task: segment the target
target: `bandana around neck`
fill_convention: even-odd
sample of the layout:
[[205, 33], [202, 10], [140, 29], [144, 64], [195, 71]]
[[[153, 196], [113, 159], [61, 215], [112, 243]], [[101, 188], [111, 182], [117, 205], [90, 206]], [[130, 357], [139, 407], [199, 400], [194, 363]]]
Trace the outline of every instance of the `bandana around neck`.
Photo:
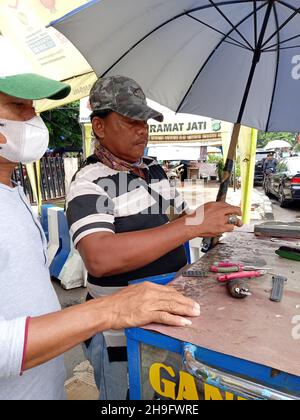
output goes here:
[[142, 159], [136, 163], [130, 163], [121, 159], [117, 157], [105, 147], [99, 143], [98, 144], [95, 149], [95, 154], [100, 161], [105, 165], [117, 171], [128, 171], [140, 177], [145, 178], [145, 174], [143, 170], [148, 169], [148, 166], [144, 163]]

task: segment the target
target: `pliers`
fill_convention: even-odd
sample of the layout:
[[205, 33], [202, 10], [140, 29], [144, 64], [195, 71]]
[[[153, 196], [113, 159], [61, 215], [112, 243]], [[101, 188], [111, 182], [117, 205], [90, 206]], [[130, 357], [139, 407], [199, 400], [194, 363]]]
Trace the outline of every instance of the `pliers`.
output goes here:
[[266, 274], [266, 270], [270, 268], [258, 271], [254, 271], [258, 267], [246, 266], [241, 263], [225, 262], [216, 262], [212, 267], [211, 265], [210, 271], [216, 273], [221, 273], [225, 274], [217, 278], [219, 282], [225, 282], [238, 279], [251, 278], [256, 278]]

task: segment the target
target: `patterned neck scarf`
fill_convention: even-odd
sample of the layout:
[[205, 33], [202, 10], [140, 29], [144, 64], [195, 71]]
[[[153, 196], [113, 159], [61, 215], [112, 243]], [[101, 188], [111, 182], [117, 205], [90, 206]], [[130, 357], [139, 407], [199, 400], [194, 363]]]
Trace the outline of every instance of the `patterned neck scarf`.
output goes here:
[[148, 170], [148, 166], [144, 163], [142, 159], [136, 163], [130, 163], [123, 160], [117, 157], [106, 148], [102, 144], [98, 143], [95, 149], [95, 154], [100, 161], [105, 165], [117, 171], [124, 171], [132, 173], [144, 179], [146, 178], [144, 170]]

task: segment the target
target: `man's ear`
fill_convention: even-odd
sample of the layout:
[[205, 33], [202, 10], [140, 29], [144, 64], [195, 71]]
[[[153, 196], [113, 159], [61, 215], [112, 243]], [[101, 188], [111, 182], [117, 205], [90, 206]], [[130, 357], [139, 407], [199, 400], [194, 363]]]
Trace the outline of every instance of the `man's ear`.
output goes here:
[[103, 119], [99, 117], [94, 117], [92, 120], [92, 127], [95, 134], [99, 139], [103, 139], [104, 137], [104, 129], [105, 123]]

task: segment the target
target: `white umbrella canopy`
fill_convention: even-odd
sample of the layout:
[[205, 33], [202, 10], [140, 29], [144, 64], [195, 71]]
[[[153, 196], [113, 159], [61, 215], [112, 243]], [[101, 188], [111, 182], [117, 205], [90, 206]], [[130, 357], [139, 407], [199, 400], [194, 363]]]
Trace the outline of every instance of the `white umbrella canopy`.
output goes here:
[[270, 142], [265, 146], [264, 150], [272, 150], [285, 148], [289, 148], [291, 149], [292, 147], [290, 143], [286, 141], [280, 140], [275, 140]]
[[[125, 75], [133, 78], [142, 85], [147, 97], [177, 112], [197, 114], [235, 123], [226, 163], [217, 201], [225, 201], [230, 180], [241, 124], [266, 131], [300, 131], [300, 122], [298, 108], [300, 92], [300, 0], [106, 0], [94, 0], [53, 23], [53, 26], [64, 34], [79, 50], [91, 65], [98, 76]], [[202, 250], [207, 251], [216, 241], [208, 241]]]
[[178, 112], [197, 114], [218, 118], [225, 121], [235, 122], [266, 131], [300, 131], [298, 105], [300, 89], [300, 0], [234, 0], [228, 1], [196, 0], [94, 0], [52, 24], [75, 44], [99, 76], [122, 74], [133, 78], [141, 84], [148, 97]]

